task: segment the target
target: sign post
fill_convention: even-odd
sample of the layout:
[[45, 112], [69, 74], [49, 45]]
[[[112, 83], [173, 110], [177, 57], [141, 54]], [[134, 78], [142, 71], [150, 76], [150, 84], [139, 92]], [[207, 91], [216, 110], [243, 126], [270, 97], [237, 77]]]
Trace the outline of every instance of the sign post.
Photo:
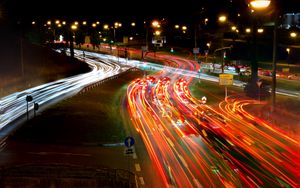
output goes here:
[[28, 103], [32, 101], [33, 99], [34, 98], [30, 95], [28, 95], [26, 96], [27, 108], [27, 112], [26, 110], [27, 114], [27, 122], [29, 118], [28, 106]]
[[129, 156], [128, 157], [128, 169], [129, 173], [131, 171], [130, 166], [130, 156], [132, 156], [134, 152], [133, 147], [133, 146], [135, 142], [134, 138], [130, 136], [127, 136], [124, 141], [124, 144], [126, 148], [125, 149], [125, 155]]
[[224, 85], [225, 87], [225, 100], [227, 97], [227, 86], [229, 85], [233, 85], [233, 75], [231, 74], [219, 74], [219, 85]]
[[39, 108], [39, 104], [34, 102], [34, 118], [36, 116], [36, 112]]
[[197, 54], [199, 54], [200, 49], [196, 47], [194, 49], [193, 47], [193, 52], [195, 57], [195, 61], [197, 61]]
[[259, 89], [259, 95], [258, 93], [259, 97], [258, 95], [259, 99], [259, 104], [261, 101], [261, 90], [262, 80], [259, 79], [256, 83]]

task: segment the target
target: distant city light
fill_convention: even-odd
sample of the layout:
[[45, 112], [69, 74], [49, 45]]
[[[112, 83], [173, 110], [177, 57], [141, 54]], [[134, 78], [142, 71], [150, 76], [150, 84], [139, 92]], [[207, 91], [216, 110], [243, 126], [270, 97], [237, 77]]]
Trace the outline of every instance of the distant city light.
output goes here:
[[102, 27], [105, 29], [108, 29], [109, 27], [110, 26], [106, 24]]
[[232, 26], [231, 29], [233, 31], [234, 31], [238, 28], [236, 26]]
[[85, 21], [84, 20], [82, 24], [85, 25], [88, 23]]
[[153, 21], [152, 24], [153, 27], [158, 27], [159, 23], [158, 21]]
[[77, 25], [71, 25], [71, 29], [74, 30], [78, 29], [77, 28]]
[[161, 34], [161, 31], [157, 30], [156, 32], [155, 30], [155, 35], [157, 35], [157, 36]]
[[221, 22], [225, 22], [227, 19], [227, 17], [223, 15], [221, 16], [219, 16], [218, 20]]
[[131, 26], [135, 27], [133, 26], [136, 26], [135, 22], [133, 22], [132, 21]]
[[264, 29], [260, 28], [258, 29], [257, 30], [258, 33], [263, 33], [264, 31]]
[[32, 25], [35, 25], [37, 23], [34, 21], [32, 21]]
[[63, 42], [63, 36], [61, 35], [59, 35], [59, 42]]
[[183, 31], [187, 30], [187, 26], [182, 26], [182, 30], [185, 30]]
[[250, 28], [246, 28], [245, 32], [246, 30], [246, 33], [250, 33], [251, 31], [251, 29]]
[[293, 32], [291, 32], [290, 35], [290, 37], [294, 38], [297, 37], [297, 33]]
[[175, 28], [178, 29], [179, 29], [180, 26], [179, 25], [175, 25]]

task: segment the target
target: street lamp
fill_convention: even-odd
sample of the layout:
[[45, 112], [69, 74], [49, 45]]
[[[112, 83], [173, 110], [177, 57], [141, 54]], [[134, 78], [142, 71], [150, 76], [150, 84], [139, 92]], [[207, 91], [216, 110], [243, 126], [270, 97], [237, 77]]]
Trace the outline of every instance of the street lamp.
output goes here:
[[77, 25], [79, 24], [72, 24], [74, 25], [70, 25], [72, 26], [70, 27], [72, 32], [70, 33], [72, 33], [70, 39], [70, 53], [71, 57], [74, 57], [74, 39], [75, 35], [74, 31], [77, 30]]
[[270, 5], [271, 1], [269, 0], [252, 0], [250, 3], [251, 7], [256, 10], [264, 9], [268, 7]]
[[[225, 32], [223, 27], [222, 26], [222, 31], [221, 36], [222, 34], [221, 41], [221, 47], [220, 49], [222, 50], [226, 50], [222, 47], [224, 47], [224, 34]], [[225, 23], [227, 21], [227, 17], [224, 15], [220, 15], [218, 19], [220, 23]], [[222, 53], [222, 63], [221, 61], [222, 75], [224, 72], [224, 55], [225, 51]]]
[[[276, 69], [277, 51], [277, 32], [278, 18], [277, 20], [278, 15], [278, 11], [275, 11], [274, 21], [273, 36], [273, 45], [272, 64], [272, 92], [271, 94], [272, 98], [272, 102], [271, 111], [273, 112], [275, 108], [276, 100]], [[250, 3], [253, 9], [260, 10], [262, 10], [268, 8], [271, 2], [270, 0], [254, 0], [250, 2]]]

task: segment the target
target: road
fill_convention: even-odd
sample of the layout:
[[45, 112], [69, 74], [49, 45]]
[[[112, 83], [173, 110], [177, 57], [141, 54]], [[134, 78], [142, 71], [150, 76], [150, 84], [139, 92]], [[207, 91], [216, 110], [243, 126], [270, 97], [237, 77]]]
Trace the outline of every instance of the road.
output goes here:
[[[68, 82], [69, 87], [64, 85], [65, 80], [56, 83], [52, 83], [22, 92], [18, 99], [17, 94], [1, 99], [2, 115], [9, 113], [16, 109], [15, 113], [25, 114], [26, 108], [25, 98], [29, 91], [34, 99], [40, 99], [39, 104], [47, 104], [47, 99], [52, 100], [56, 97], [74, 94], [87, 85], [103, 79], [102, 75], [106, 72], [108, 77], [118, 73], [122, 67], [125, 71], [130, 65], [147, 70], [156, 70], [157, 73], [133, 81], [129, 86], [123, 103], [128, 108], [123, 111], [124, 122], [129, 122], [127, 126], [132, 126], [136, 139], [141, 141], [136, 147], [136, 153], [142, 169], [146, 169], [139, 176], [144, 178], [146, 186], [155, 187], [261, 187], [278, 187], [286, 186], [297, 187], [300, 183], [299, 142], [287, 136], [279, 130], [275, 129], [273, 125], [245, 111], [244, 106], [257, 104], [256, 100], [248, 100], [238, 97], [230, 97], [220, 103], [218, 108], [214, 108], [205, 104], [205, 100], [194, 98], [189, 91], [190, 84], [194, 78], [199, 79], [197, 71], [200, 66], [193, 61], [173, 56], [155, 54], [161, 61], [167, 61], [177, 65], [176, 68], [137, 61], [130, 61], [120, 58], [105, 55], [85, 53], [85, 61], [94, 64], [94, 70], [99, 70], [99, 74], [94, 71], [90, 78], [80, 77], [79, 81], [72, 77]], [[62, 152], [46, 151], [46, 153], [28, 153], [28, 155], [59, 155], [70, 156], [70, 152]], [[217, 78], [201, 73], [200, 78], [218, 82]], [[4, 126], [9, 124], [8, 120], [12, 121], [15, 119], [3, 119], [10, 116], [0, 116]], [[77, 156], [89, 159], [89, 156], [79, 152]], [[103, 63], [97, 66], [93, 63], [95, 58]], [[236, 85], [242, 87], [243, 83], [235, 81]], [[111, 64], [111, 62], [119, 62], [122, 66]], [[53, 88], [54, 93], [47, 93]], [[77, 54], [83, 58], [81, 52]]]
[[[142, 139], [145, 145], [160, 183], [164, 187], [271, 187], [277, 187], [286, 186], [297, 187], [299, 183], [300, 162], [299, 157], [300, 152], [299, 141], [292, 139], [280, 131], [275, 129], [273, 125], [245, 111], [244, 106], [258, 104], [255, 100], [246, 100], [240, 97], [229, 97], [219, 104], [219, 108], [213, 108], [205, 104], [204, 100], [194, 98], [189, 91], [189, 85], [193, 78], [197, 77], [198, 65], [188, 60], [177, 57], [155, 54], [159, 58], [174, 61], [177, 65], [176, 74], [172, 73], [173, 69], [168, 67], [161, 68], [156, 74], [135, 80], [128, 86], [126, 103], [130, 118], [135, 129]], [[144, 181], [151, 183], [158, 180], [149, 178]], [[146, 68], [147, 64], [139, 63], [138, 66]], [[152, 172], [146, 172], [146, 177], [151, 177]]]
[[32, 88], [23, 91], [17, 92], [7, 96], [0, 99], [0, 127], [1, 137], [5, 137], [11, 130], [10, 125], [9, 124], [25, 114], [27, 113], [27, 108], [26, 97], [30, 95], [33, 99], [30, 103], [29, 101], [28, 110], [29, 112], [33, 110], [33, 103], [37, 103], [41, 106], [45, 105], [50, 102], [54, 100], [60, 100], [74, 95], [80, 91], [85, 87], [92, 84], [100, 81], [106, 78], [111, 77], [125, 71], [129, 69], [128, 66], [116, 63], [111, 60], [107, 59], [100, 59], [87, 52], [84, 58], [81, 51], [75, 51], [77, 58], [86, 60], [84, 61], [89, 64], [92, 69], [90, 72], [83, 74], [74, 76], [48, 83]]

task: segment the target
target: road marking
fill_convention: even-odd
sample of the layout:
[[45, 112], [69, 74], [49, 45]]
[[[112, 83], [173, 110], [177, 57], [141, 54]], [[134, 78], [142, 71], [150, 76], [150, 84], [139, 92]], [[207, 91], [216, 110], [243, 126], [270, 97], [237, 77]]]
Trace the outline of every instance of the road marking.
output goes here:
[[2, 142], [1, 144], [0, 142], [0, 148], [4, 148], [6, 146], [6, 142]]
[[141, 171], [141, 168], [138, 162], [137, 164], [136, 162], [135, 167], [136, 171], [139, 172]]
[[184, 158], [179, 154], [178, 155], [178, 156], [182, 162], [185, 167], [188, 168], [188, 165]]
[[135, 175], [135, 178], [136, 188], [139, 188], [138, 180], [137, 179], [137, 175]]
[[169, 137], [166, 137], [167, 141], [171, 147], [174, 147], [174, 144]]
[[203, 188], [203, 187], [198, 180], [199, 179], [193, 179], [194, 182], [197, 188]]
[[133, 159], [137, 159], [137, 157], [136, 153], [133, 153]]
[[140, 183], [141, 185], [145, 185], [145, 183], [143, 177], [139, 177]]
[[26, 152], [30, 154], [41, 155], [60, 155], [75, 156], [81, 156], [88, 157], [92, 155], [90, 154], [81, 154], [71, 153], [67, 153], [51, 152]]

